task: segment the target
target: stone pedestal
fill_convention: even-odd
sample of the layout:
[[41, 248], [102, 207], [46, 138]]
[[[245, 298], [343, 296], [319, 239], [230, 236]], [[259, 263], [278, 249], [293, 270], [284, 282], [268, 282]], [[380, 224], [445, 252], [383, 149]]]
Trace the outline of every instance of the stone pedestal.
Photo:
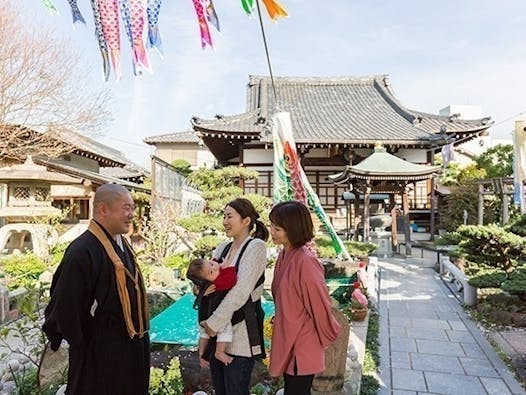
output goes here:
[[392, 239], [391, 232], [379, 230], [370, 233], [370, 242], [377, 245], [377, 248], [374, 253], [378, 256], [390, 256], [393, 254], [392, 247]]
[[350, 325], [344, 314], [337, 308], [333, 308], [333, 313], [336, 319], [342, 327], [340, 334], [337, 339], [325, 352], [325, 361], [326, 367], [325, 371], [316, 375], [315, 376], [312, 388], [315, 395], [318, 392], [326, 394], [332, 392], [341, 391], [343, 387], [345, 376]]
[[9, 319], [9, 313], [10, 309], [9, 302], [9, 293], [7, 288], [5, 287], [0, 287], [0, 323], [4, 323], [8, 321]]

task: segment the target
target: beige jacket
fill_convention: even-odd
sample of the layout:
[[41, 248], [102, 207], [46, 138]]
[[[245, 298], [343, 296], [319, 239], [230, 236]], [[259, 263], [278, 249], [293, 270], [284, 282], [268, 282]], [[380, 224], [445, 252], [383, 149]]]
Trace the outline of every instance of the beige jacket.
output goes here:
[[[263, 290], [263, 284], [256, 289], [253, 289], [259, 278], [264, 271], [267, 263], [266, 245], [264, 241], [259, 239], [253, 239], [247, 247], [242, 256], [238, 269], [236, 285], [232, 288], [210, 318], [206, 321], [209, 327], [216, 332], [223, 328], [231, 319], [234, 312], [243, 306], [250, 295], [255, 302], [261, 298]], [[245, 322], [245, 320], [233, 326], [233, 341], [227, 347], [225, 351], [233, 355], [248, 357], [252, 356], [250, 349], [248, 334]], [[221, 253], [229, 241], [225, 241], [219, 245], [213, 253], [213, 257], [219, 257]], [[236, 264], [241, 247], [231, 261], [231, 266]], [[250, 239], [248, 237], [244, 243]]]

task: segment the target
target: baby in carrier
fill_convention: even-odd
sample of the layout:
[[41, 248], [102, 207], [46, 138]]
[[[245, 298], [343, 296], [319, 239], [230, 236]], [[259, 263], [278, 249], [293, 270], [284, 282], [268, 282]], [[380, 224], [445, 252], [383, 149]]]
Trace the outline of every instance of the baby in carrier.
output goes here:
[[[223, 268], [216, 260], [195, 259], [190, 264], [186, 276], [197, 286], [198, 290], [194, 307], [198, 309], [198, 322], [206, 321], [212, 314], [226, 295], [228, 291], [236, 284], [237, 276], [235, 267], [231, 266]], [[199, 357], [201, 366], [207, 366], [213, 352], [216, 359], [227, 365], [232, 361], [232, 357], [225, 353], [226, 345], [232, 341], [232, 325], [230, 322], [218, 332], [216, 338], [210, 339], [202, 327], [200, 327], [199, 352]], [[205, 296], [205, 292], [211, 285], [215, 285], [215, 291]]]

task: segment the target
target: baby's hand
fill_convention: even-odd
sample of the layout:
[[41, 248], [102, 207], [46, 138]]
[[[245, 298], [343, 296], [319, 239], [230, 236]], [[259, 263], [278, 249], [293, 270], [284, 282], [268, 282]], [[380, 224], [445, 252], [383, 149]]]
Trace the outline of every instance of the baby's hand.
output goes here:
[[209, 286], [204, 293], [204, 296], [206, 296], [214, 292], [215, 292], [216, 288], [217, 287], [213, 284]]

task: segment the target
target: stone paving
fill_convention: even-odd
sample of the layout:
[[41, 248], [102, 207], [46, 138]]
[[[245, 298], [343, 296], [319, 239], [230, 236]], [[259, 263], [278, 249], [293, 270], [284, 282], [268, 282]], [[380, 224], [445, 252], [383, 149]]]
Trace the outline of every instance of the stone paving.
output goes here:
[[475, 324], [466, 314], [463, 309], [432, 267], [431, 261], [409, 258], [386, 258], [380, 260], [380, 293], [379, 300], [380, 322], [380, 378], [381, 388], [378, 395], [421, 395], [425, 394], [500, 395], [517, 394], [526, 395], [526, 391], [513, 376]]

